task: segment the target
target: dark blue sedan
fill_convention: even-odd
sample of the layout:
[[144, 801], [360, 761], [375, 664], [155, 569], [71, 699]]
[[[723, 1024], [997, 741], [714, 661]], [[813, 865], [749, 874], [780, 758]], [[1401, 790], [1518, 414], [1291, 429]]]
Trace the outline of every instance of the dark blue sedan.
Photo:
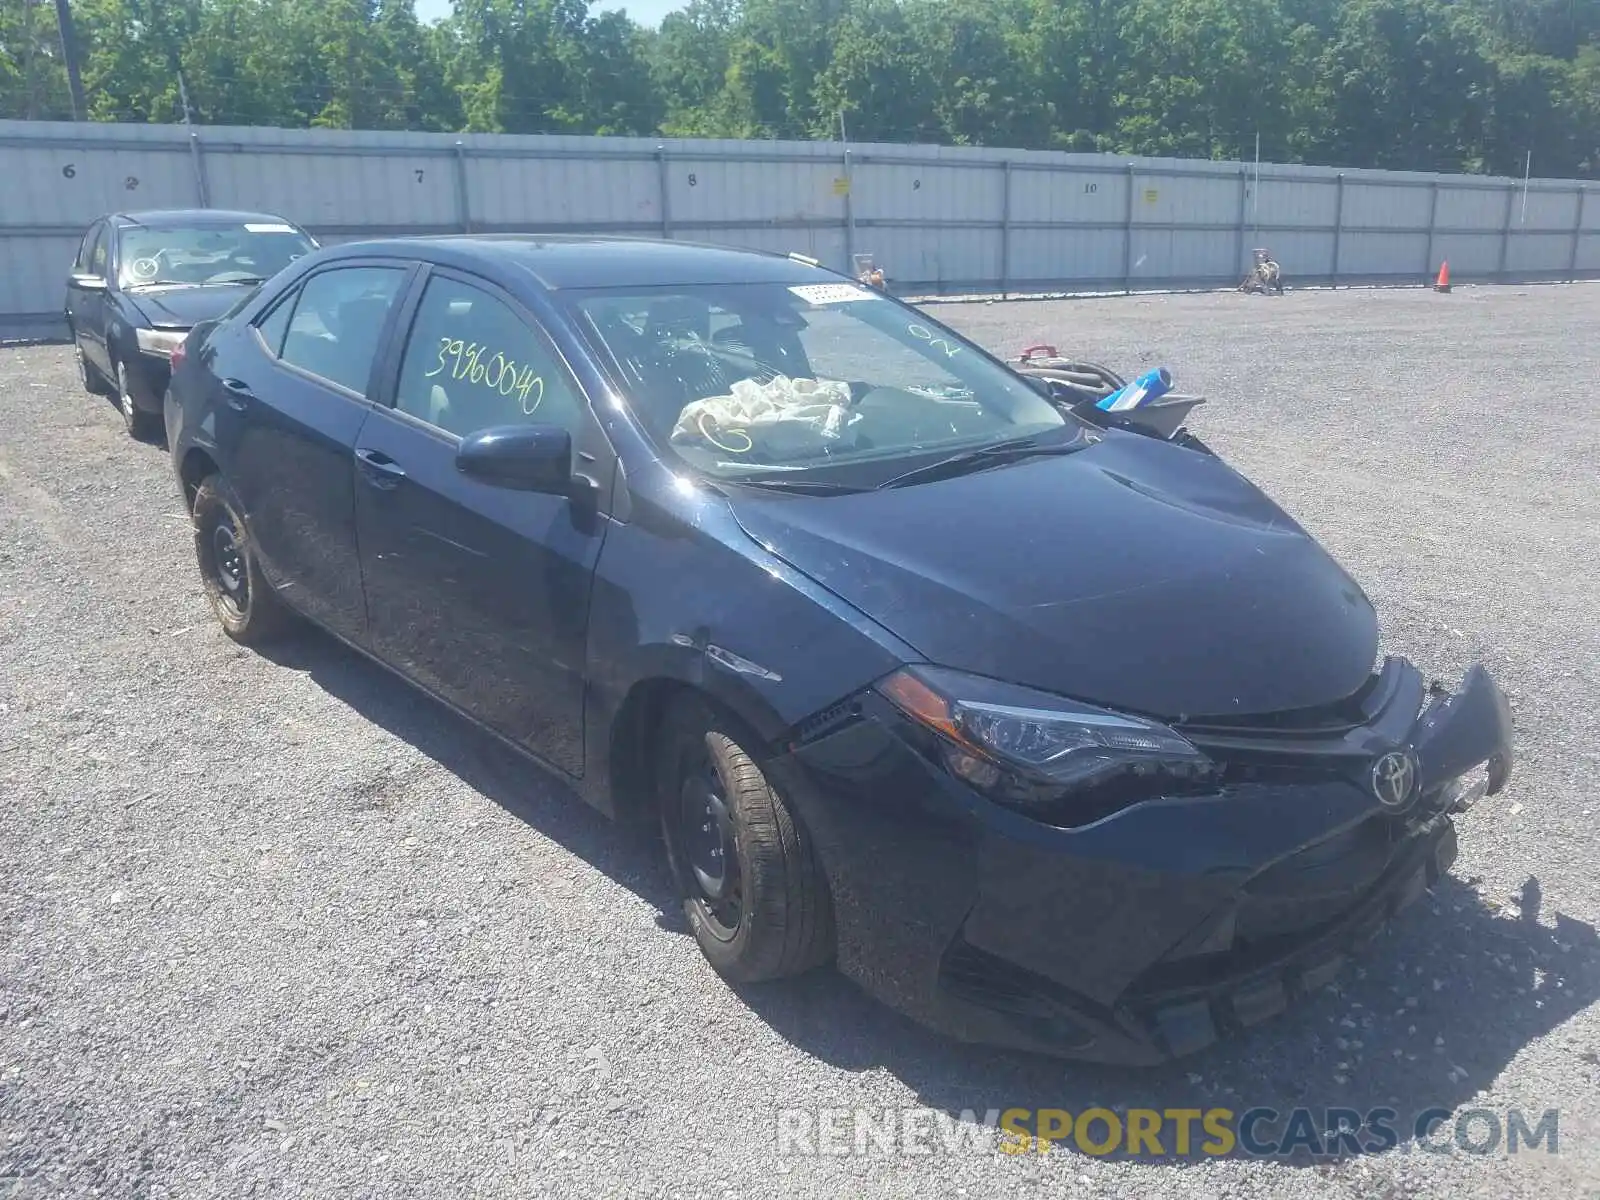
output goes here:
[[193, 517], [201, 578], [225, 631], [251, 645], [306, 617], [554, 770], [606, 814], [658, 823], [695, 939], [717, 970], [736, 984], [788, 976], [832, 960], [877, 996], [953, 1036], [1084, 1058], [1147, 1063], [1194, 1051], [1330, 979], [1347, 952], [1434, 883], [1455, 857], [1454, 815], [1507, 783], [1512, 741], [1506, 699], [1480, 666], [1450, 695], [1398, 657], [1379, 658], [1376, 615], [1361, 588], [1283, 511], [1201, 444], [1120, 427], [1017, 372], [917, 309], [797, 257], [625, 239], [458, 237], [349, 244], [301, 258], [225, 318], [198, 326], [179, 350], [166, 408], [173, 465]]
[[205, 209], [116, 212], [94, 221], [86, 231], [67, 278], [65, 312], [82, 386], [91, 393], [114, 396], [130, 435], [142, 438], [156, 433], [169, 377], [169, 356], [197, 322], [222, 316], [258, 285], [318, 245], [303, 229], [274, 214]]

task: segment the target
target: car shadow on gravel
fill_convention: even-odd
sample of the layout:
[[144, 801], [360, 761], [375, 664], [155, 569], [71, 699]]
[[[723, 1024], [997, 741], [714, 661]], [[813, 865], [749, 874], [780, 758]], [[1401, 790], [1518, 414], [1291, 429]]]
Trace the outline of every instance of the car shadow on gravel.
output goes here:
[[[887, 1070], [915, 1092], [918, 1103], [970, 1124], [1010, 1109], [1111, 1110], [1124, 1122], [1129, 1109], [1229, 1109], [1236, 1118], [1257, 1107], [1273, 1111], [1252, 1124], [1255, 1152], [1237, 1145], [1223, 1157], [1260, 1156], [1264, 1147], [1278, 1148], [1296, 1109], [1305, 1109], [1291, 1152], [1267, 1155], [1282, 1164], [1314, 1166], [1417, 1142], [1419, 1117], [1427, 1144], [1455, 1146], [1460, 1130], [1448, 1113], [1473, 1103], [1522, 1049], [1600, 999], [1600, 932], [1560, 914], [1542, 921], [1539, 881], [1529, 877], [1517, 903], [1496, 907], [1465, 883], [1448, 876], [1429, 897], [1366, 949], [1335, 983], [1277, 1018], [1178, 1063], [1140, 1071], [1053, 1060], [946, 1041], [882, 1007], [835, 974], [820, 973], [796, 982], [746, 990], [747, 1002], [790, 1041], [842, 1070]], [[1158, 1155], [1146, 1141], [1137, 1161], [1166, 1162], [1207, 1157], [1198, 1120], [1188, 1156], [1178, 1154], [1172, 1122], [1165, 1123]], [[1354, 1141], [1326, 1136], [1341, 1121], [1329, 1109], [1353, 1110]], [[1560, 1099], [1552, 1095], [1524, 1114], [1530, 1131]], [[1479, 1146], [1490, 1137], [1486, 1122], [1478, 1117], [1463, 1136]], [[1394, 1129], [1392, 1141], [1369, 1125], [1375, 1108], [1393, 1110], [1375, 1115]], [[1129, 1158], [1125, 1126], [1119, 1145], [1102, 1157]], [[1098, 1117], [1089, 1141], [1105, 1142], [1109, 1127]], [[1083, 1153], [1075, 1145], [1060, 1143], [1055, 1155]], [[1506, 1114], [1501, 1111], [1499, 1137], [1506, 1137]]]
[[687, 931], [673, 900], [674, 889], [660, 848], [647, 830], [610, 821], [587, 804], [555, 774], [535, 764], [471, 722], [327, 634], [308, 626], [289, 638], [261, 648], [262, 655], [279, 666], [306, 674], [314, 683], [376, 725], [415, 748], [512, 815], [582, 859], [656, 908], [662, 928]]

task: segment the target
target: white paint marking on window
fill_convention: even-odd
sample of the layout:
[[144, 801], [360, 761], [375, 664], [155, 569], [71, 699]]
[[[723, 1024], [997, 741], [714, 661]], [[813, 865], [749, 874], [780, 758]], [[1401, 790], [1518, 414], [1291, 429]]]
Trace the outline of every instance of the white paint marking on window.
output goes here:
[[852, 284], [824, 284], [791, 286], [789, 290], [798, 297], [814, 305], [824, 305], [859, 301], [872, 298], [873, 293], [868, 289]]

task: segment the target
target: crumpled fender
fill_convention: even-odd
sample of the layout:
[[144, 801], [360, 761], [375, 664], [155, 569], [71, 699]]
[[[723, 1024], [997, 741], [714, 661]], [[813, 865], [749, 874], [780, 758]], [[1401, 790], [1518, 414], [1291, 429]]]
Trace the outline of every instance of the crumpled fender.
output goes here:
[[1475, 664], [1467, 671], [1457, 692], [1441, 694], [1425, 709], [1412, 730], [1411, 743], [1421, 765], [1421, 788], [1424, 792], [1467, 773], [1479, 765], [1488, 763], [1487, 795], [1499, 793], [1511, 779], [1513, 765], [1513, 729], [1508, 699], [1483, 665]]

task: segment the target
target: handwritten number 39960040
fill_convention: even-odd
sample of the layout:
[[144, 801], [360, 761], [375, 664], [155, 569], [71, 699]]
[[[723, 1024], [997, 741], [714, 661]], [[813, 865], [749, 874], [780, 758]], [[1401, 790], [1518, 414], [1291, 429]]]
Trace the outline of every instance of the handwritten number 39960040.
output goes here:
[[430, 379], [449, 370], [451, 379], [464, 379], [494, 390], [507, 397], [517, 396], [525, 415], [533, 416], [542, 401], [544, 389], [542, 377], [536, 375], [532, 367], [521, 367], [501, 352], [485, 357], [486, 345], [441, 336], [436, 366], [424, 374]]

